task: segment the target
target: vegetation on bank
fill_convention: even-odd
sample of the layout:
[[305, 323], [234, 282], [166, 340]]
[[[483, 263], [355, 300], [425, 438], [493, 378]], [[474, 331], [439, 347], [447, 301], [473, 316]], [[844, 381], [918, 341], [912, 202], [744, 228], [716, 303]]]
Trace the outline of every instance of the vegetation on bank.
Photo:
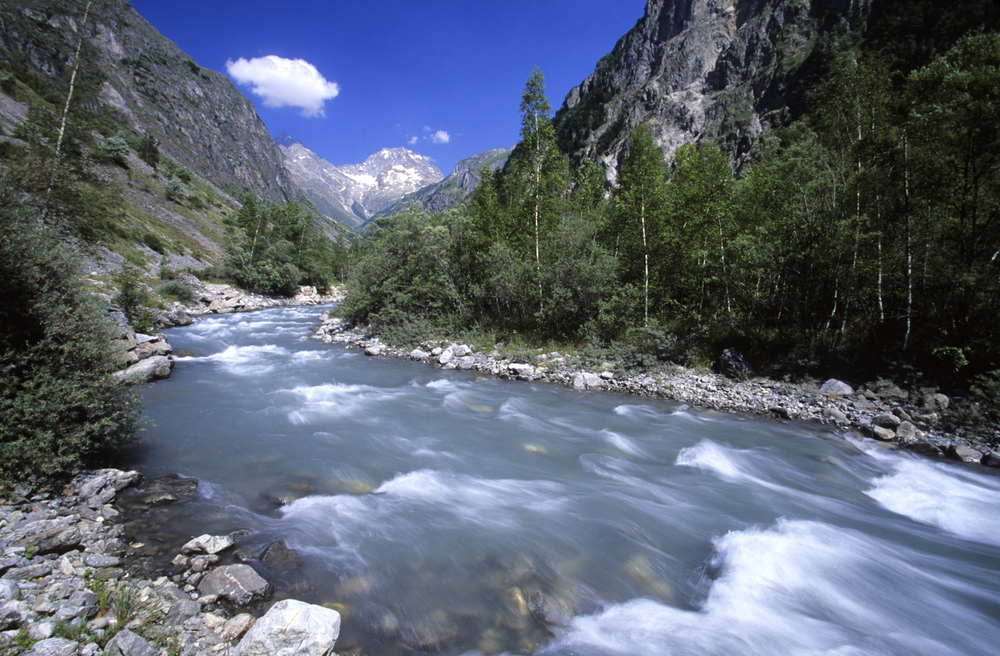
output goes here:
[[762, 138], [755, 164], [736, 179], [725, 156], [710, 142], [683, 146], [665, 163], [645, 125], [636, 129], [614, 185], [606, 195], [602, 172], [592, 163], [572, 164], [557, 147], [540, 73], [533, 73], [524, 90], [521, 141], [502, 172], [485, 176], [468, 205], [432, 215], [415, 210], [375, 222], [353, 276], [344, 314], [400, 344], [472, 330], [499, 342], [582, 344], [629, 351], [637, 361], [708, 364], [726, 348], [736, 347], [758, 365], [801, 371], [844, 366], [870, 377], [886, 374], [907, 385], [929, 376], [942, 384], [995, 388], [1000, 380], [997, 328], [1000, 314], [1000, 35], [972, 34], [959, 39], [950, 49], [905, 77], [865, 51], [845, 50], [810, 96], [810, 113], [782, 132]]
[[0, 293], [0, 481], [20, 480], [30, 475], [64, 476], [113, 453], [121, 444], [134, 438], [138, 422], [138, 398], [115, 378], [117, 334], [104, 309], [83, 286], [77, 267], [39, 213], [24, 205], [17, 190], [5, 178], [0, 180], [0, 276], [5, 281]]

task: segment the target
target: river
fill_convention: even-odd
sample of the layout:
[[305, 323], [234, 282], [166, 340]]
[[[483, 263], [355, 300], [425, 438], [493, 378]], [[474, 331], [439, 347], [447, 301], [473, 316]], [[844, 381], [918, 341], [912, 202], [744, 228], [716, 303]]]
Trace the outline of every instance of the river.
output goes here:
[[178, 356], [173, 376], [144, 391], [149, 427], [131, 462], [149, 477], [175, 472], [200, 480], [196, 499], [156, 513], [177, 532], [192, 535], [241, 531], [237, 547], [254, 555], [278, 539], [297, 552], [297, 561], [278, 569], [255, 563], [281, 596], [332, 606], [343, 613], [343, 626], [337, 649], [371, 656], [420, 653], [461, 654], [615, 655], [860, 654], [994, 655], [1000, 650], [1000, 478], [995, 471], [898, 453], [816, 427], [688, 409], [676, 403], [493, 379], [401, 361], [367, 358], [360, 352], [307, 339], [321, 308], [283, 308], [249, 314], [208, 316], [189, 327], [165, 331]]

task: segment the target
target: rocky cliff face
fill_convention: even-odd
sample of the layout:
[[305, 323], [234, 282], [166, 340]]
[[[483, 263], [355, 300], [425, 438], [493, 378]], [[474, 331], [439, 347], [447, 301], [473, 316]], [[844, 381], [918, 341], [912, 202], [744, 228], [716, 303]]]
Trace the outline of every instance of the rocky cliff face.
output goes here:
[[484, 170], [496, 170], [503, 167], [512, 149], [498, 148], [482, 152], [461, 160], [457, 163], [454, 171], [442, 180], [405, 196], [394, 204], [380, 212], [375, 216], [389, 216], [404, 211], [411, 205], [416, 205], [429, 212], [439, 212], [464, 201], [478, 185]]
[[744, 162], [757, 136], [765, 127], [784, 124], [795, 110], [805, 81], [823, 53], [817, 47], [820, 35], [834, 31], [847, 32], [863, 26], [876, 0], [649, 0], [643, 17], [597, 65], [595, 72], [569, 93], [555, 119], [561, 145], [576, 158], [591, 157], [604, 164], [612, 179], [633, 127], [647, 121], [658, 144], [668, 156], [683, 144], [703, 139], [716, 140], [738, 166]]
[[426, 158], [405, 148], [384, 149], [370, 156], [363, 164], [335, 166], [287, 134], [281, 134], [277, 141], [286, 158], [286, 166], [294, 182], [309, 195], [322, 212], [348, 226], [358, 227], [405, 196], [431, 184], [441, 181], [444, 177], [441, 171]]
[[153, 28], [124, 0], [94, 0], [86, 24], [82, 23], [85, 3], [66, 0], [9, 0], [0, 13], [0, 58], [21, 57], [31, 69], [45, 76], [56, 76], [68, 81], [79, 34], [83, 32], [80, 75], [102, 78], [99, 99], [116, 111], [139, 134], [151, 133], [159, 139], [161, 153], [220, 187], [246, 188], [260, 198], [275, 201], [288, 201], [295, 197], [294, 187], [283, 165], [283, 157], [250, 103], [224, 75], [201, 67]]

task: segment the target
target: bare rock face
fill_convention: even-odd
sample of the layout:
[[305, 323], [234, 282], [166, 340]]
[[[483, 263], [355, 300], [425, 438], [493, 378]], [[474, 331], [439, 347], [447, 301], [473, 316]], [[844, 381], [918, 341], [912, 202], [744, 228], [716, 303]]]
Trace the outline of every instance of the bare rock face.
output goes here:
[[683, 145], [706, 137], [719, 143], [738, 167], [765, 126], [783, 124], [788, 118], [789, 107], [798, 101], [805, 63], [817, 36], [827, 27], [840, 23], [852, 28], [862, 25], [874, 0], [649, 0], [643, 17], [598, 64], [594, 73], [569, 92], [555, 120], [561, 144], [577, 158], [592, 157], [603, 163], [612, 181], [633, 127], [645, 122], [651, 126], [655, 141], [667, 157]]
[[84, 3], [37, 0], [5, 4], [0, 27], [0, 60], [16, 53], [24, 56], [30, 68], [43, 75], [69, 81], [71, 57], [82, 29], [84, 55], [89, 66], [106, 76], [97, 98], [132, 124], [139, 134], [149, 133], [158, 138], [162, 153], [219, 186], [230, 184], [249, 189], [260, 198], [278, 202], [290, 201], [295, 195], [289, 175], [283, 166], [283, 157], [251, 103], [224, 75], [201, 67], [142, 18], [126, 0], [109, 0], [91, 5], [87, 23], [82, 23]]

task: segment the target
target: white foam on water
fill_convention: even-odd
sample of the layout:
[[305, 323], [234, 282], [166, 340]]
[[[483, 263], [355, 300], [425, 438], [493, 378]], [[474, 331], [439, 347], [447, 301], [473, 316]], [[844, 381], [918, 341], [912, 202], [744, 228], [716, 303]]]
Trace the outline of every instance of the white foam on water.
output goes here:
[[623, 404], [615, 407], [613, 411], [616, 415], [627, 417], [633, 417], [645, 419], [656, 418], [660, 418], [664, 416], [661, 411], [649, 405], [631, 404]]
[[286, 358], [289, 353], [285, 348], [274, 345], [254, 345], [252, 346], [229, 346], [222, 351], [208, 356], [176, 358], [181, 361], [210, 362], [221, 365], [224, 370], [231, 374], [243, 376], [258, 376], [269, 373], [277, 364], [276, 360]]
[[339, 384], [334, 382], [313, 386], [301, 386], [281, 391], [296, 396], [296, 408], [288, 412], [288, 420], [295, 425], [305, 425], [353, 415], [374, 404], [390, 400], [397, 396], [398, 392], [366, 385], [354, 384]]
[[422, 469], [396, 476], [378, 487], [374, 493], [405, 501], [409, 504], [448, 513], [468, 522], [484, 526], [512, 526], [537, 522], [541, 518], [529, 516], [534, 513], [550, 518], [559, 514], [566, 506], [564, 485], [548, 481], [505, 479], [485, 479], [447, 471]]
[[906, 561], [916, 556], [863, 534], [813, 521], [779, 520], [773, 528], [732, 532], [715, 540], [713, 568], [717, 573], [699, 610], [682, 609], [644, 598], [612, 605], [600, 613], [575, 618], [567, 632], [537, 653], [541, 655], [593, 653], [637, 656], [759, 654], [768, 656], [906, 654], [953, 656], [994, 653], [997, 630], [992, 618], [957, 605], [949, 599], [947, 585]]
[[638, 447], [633, 440], [616, 432], [605, 429], [601, 431], [602, 436], [605, 442], [627, 455], [637, 458], [645, 459], [649, 458], [648, 454]]
[[1000, 481], [994, 477], [964, 471], [956, 466], [892, 454], [886, 454], [871, 450], [870, 454], [892, 464], [893, 473], [874, 479], [872, 488], [865, 493], [887, 509], [921, 523], [934, 526], [964, 539], [1000, 547]]
[[708, 440], [704, 440], [693, 446], [682, 449], [678, 454], [676, 461], [677, 466], [689, 467], [716, 474], [722, 478], [731, 481], [758, 481], [745, 472], [740, 463], [741, 458], [739, 450], [728, 448]]

